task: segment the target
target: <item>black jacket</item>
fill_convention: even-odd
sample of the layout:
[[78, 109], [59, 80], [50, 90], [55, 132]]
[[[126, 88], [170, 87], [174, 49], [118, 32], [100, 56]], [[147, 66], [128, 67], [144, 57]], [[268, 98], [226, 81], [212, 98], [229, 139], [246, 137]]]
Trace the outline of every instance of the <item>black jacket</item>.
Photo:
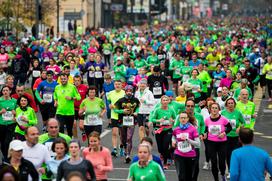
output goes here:
[[[39, 181], [39, 175], [36, 169], [33, 164], [29, 161], [23, 158], [21, 160], [21, 165], [19, 167], [18, 171], [17, 171], [19, 175], [20, 181], [28, 181], [28, 176], [30, 175], [32, 179], [32, 181]], [[3, 162], [3, 164], [4, 165], [0, 166], [0, 170], [6, 166], [11, 166], [10, 161], [9, 159], [7, 162]]]

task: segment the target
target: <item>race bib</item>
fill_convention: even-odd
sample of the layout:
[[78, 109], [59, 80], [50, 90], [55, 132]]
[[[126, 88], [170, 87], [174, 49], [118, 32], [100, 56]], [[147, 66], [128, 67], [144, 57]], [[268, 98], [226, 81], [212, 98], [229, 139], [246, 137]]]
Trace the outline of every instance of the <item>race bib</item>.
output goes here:
[[221, 132], [221, 126], [219, 125], [213, 125], [209, 126], [209, 133], [213, 135], [219, 135]]
[[93, 77], [91, 78], [95, 77], [95, 72], [91, 71], [89, 71], [89, 77]]
[[53, 99], [53, 95], [49, 93], [45, 93], [44, 95], [43, 93], [43, 100], [47, 103], [52, 103]]
[[135, 78], [135, 76], [133, 75], [131, 75], [128, 80], [129, 82], [133, 82]]
[[200, 88], [200, 86], [198, 85], [193, 85], [192, 89], [192, 93], [197, 93]]
[[13, 120], [14, 116], [12, 112], [10, 111], [6, 111], [6, 112], [2, 114], [2, 118], [4, 121]]
[[267, 74], [268, 76], [272, 76], [272, 71], [268, 71]]
[[214, 87], [219, 87], [221, 80], [216, 80], [214, 84]]
[[161, 122], [161, 125], [166, 125], [164, 126], [168, 125], [171, 125], [170, 120], [163, 120], [165, 121]]
[[178, 68], [175, 69], [175, 74], [179, 74], [178, 75], [180, 74], [180, 69]]
[[111, 51], [109, 50], [104, 49], [103, 52], [106, 56], [107, 55], [111, 54]]
[[134, 124], [134, 117], [132, 116], [123, 116], [123, 126], [133, 126]]
[[153, 87], [153, 94], [156, 95], [162, 95], [162, 88], [160, 87]]
[[180, 141], [182, 142], [178, 142], [177, 147], [180, 152], [185, 153], [189, 152], [193, 149], [192, 148], [191, 144], [187, 141]]
[[45, 57], [44, 60], [44, 62], [49, 62], [49, 57]]
[[236, 128], [236, 120], [234, 119], [230, 119], [229, 121], [230, 125], [231, 123], [232, 129]]
[[158, 55], [158, 59], [160, 59], [164, 58], [164, 55]]
[[4, 77], [1, 76], [0, 79], [0, 85], [4, 85], [5, 84], [5, 80]]
[[34, 76], [35, 78], [40, 76], [40, 71], [36, 70], [33, 70], [32, 74], [33, 78]]
[[96, 71], [95, 74], [95, 78], [102, 78], [103, 76], [102, 77], [102, 72], [100, 71]]
[[184, 74], [182, 78], [183, 82], [187, 82], [187, 80], [191, 77], [187, 74]]
[[92, 115], [88, 115], [87, 118], [86, 122], [87, 124], [88, 125], [94, 126], [98, 125], [102, 125], [102, 120], [97, 116], [99, 115], [90, 114]]
[[246, 124], [250, 124], [251, 120], [251, 115], [245, 115], [244, 113], [243, 117], [245, 121]]

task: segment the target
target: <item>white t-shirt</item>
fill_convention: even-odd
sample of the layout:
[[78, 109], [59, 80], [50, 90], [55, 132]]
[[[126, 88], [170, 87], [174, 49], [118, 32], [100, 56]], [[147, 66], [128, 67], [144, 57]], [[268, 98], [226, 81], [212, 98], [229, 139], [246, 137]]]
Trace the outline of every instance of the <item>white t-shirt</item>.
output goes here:
[[[32, 147], [29, 147], [26, 142], [25, 140], [23, 143], [23, 157], [33, 163], [33, 164], [36, 169], [41, 168], [42, 164], [48, 162], [50, 159], [50, 154], [47, 148], [42, 144], [38, 143]], [[39, 180], [41, 180], [41, 174], [39, 174], [40, 176]]]

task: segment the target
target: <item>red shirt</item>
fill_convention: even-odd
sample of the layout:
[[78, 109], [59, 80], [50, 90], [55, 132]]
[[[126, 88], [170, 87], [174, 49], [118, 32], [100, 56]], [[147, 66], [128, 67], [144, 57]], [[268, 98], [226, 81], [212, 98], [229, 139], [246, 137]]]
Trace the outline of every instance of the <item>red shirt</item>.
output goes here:
[[[29, 105], [33, 108], [35, 112], [38, 112], [38, 108], [34, 99], [29, 93], [24, 93], [23, 95], [27, 97], [29, 101]], [[16, 92], [15, 94], [11, 95], [12, 98], [17, 99], [19, 98], [19, 96]]]
[[82, 98], [78, 101], [74, 101], [74, 104], [75, 110], [79, 110], [80, 105], [82, 101], [86, 98], [86, 95], [88, 90], [88, 86], [84, 84], [81, 84], [77, 87], [76, 87], [81, 97]]

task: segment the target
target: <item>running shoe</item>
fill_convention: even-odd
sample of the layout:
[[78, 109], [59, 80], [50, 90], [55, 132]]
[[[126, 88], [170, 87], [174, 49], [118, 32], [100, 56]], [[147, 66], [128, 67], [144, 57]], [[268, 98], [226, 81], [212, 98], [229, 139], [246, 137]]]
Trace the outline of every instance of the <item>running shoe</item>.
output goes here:
[[117, 150], [118, 149], [114, 148], [111, 153], [111, 154], [113, 157], [117, 157]]
[[163, 168], [164, 170], [168, 170], [169, 169], [169, 165], [168, 164], [164, 164]]
[[209, 163], [208, 162], [204, 162], [203, 168], [201, 169], [205, 170], [209, 170]]
[[128, 156], [126, 156], [125, 161], [126, 164], [129, 164], [131, 162], [131, 158]]
[[124, 148], [120, 148], [120, 154], [119, 152], [120, 157], [124, 157], [125, 155], [125, 153]]

